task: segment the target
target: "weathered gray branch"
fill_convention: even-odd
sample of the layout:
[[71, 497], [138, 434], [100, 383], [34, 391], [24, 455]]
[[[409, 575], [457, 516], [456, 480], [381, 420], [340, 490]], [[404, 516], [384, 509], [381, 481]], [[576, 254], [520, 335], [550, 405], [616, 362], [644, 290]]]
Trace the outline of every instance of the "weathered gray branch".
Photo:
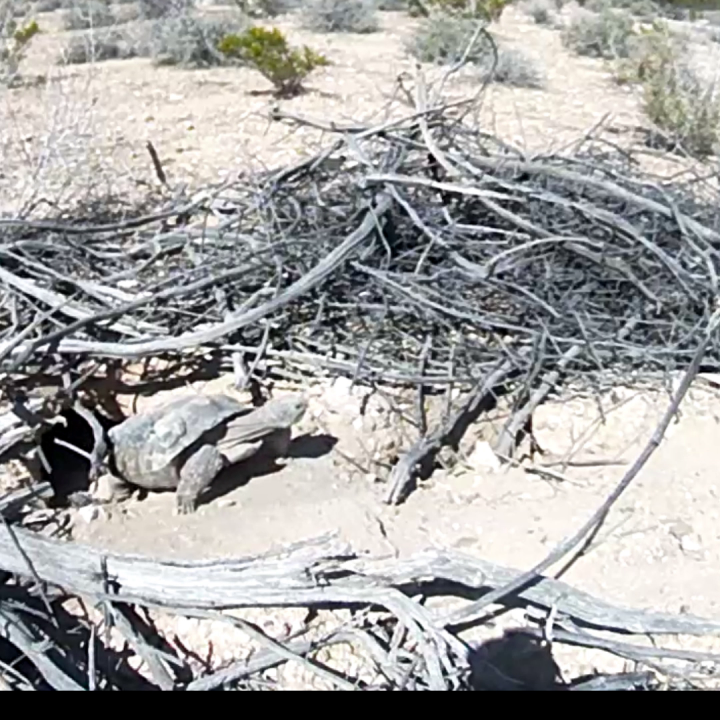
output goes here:
[[[348, 547], [327, 536], [264, 556], [228, 560], [184, 562], [154, 560], [143, 556], [107, 554], [88, 546], [51, 540], [20, 528], [14, 528], [15, 536], [38, 576], [47, 583], [57, 585], [74, 594], [104, 598], [106, 583], [114, 590], [109, 599], [166, 607], [214, 610], [247, 606], [307, 606], [330, 603], [353, 604], [376, 604], [407, 611], [410, 601], [398, 588], [436, 581], [450, 581], [478, 591], [503, 586], [522, 574], [517, 570], [456, 552], [434, 550], [421, 553], [405, 560], [364, 558], [355, 556]], [[536, 583], [517, 594], [522, 601], [557, 611], [580, 622], [621, 632], [641, 633], [720, 634], [720, 622], [687, 615], [675, 615], [620, 608], [551, 578], [540, 578]], [[21, 576], [28, 576], [27, 563], [18, 551], [6, 527], [0, 525], [0, 568]], [[441, 630], [423, 609], [419, 618]]]

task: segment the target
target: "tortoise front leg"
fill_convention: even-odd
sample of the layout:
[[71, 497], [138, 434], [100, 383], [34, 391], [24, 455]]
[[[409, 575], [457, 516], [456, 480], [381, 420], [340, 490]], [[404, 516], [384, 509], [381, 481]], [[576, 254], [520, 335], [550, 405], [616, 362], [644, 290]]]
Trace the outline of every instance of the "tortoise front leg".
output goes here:
[[189, 457], [180, 470], [180, 475], [176, 493], [177, 510], [179, 515], [193, 513], [196, 509], [197, 501], [203, 490], [209, 486], [225, 465], [225, 458], [215, 445], [204, 445]]

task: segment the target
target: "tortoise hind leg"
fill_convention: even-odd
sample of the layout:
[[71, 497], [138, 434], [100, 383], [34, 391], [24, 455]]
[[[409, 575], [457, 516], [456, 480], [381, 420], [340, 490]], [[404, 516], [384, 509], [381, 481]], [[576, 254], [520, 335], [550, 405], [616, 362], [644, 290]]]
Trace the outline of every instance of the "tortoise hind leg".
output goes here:
[[219, 450], [213, 445], [204, 445], [189, 457], [183, 465], [180, 471], [180, 477], [176, 492], [176, 497], [178, 514], [188, 514], [194, 512], [196, 508], [197, 500], [204, 489], [209, 486], [225, 465], [225, 459]]

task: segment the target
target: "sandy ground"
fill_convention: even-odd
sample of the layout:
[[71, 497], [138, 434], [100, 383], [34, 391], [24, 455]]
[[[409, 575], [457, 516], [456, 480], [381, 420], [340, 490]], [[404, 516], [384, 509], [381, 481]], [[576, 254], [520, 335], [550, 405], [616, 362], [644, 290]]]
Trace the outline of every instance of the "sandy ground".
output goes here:
[[[556, 478], [535, 475], [520, 468], [493, 468], [482, 453], [502, 417], [480, 423], [463, 441], [463, 458], [451, 469], [438, 471], [399, 507], [385, 506], [386, 476], [371, 460], [383, 457], [395, 434], [391, 415], [378, 411], [360, 415], [362, 389], [350, 390], [342, 380], [332, 387], [313, 389], [310, 411], [297, 430], [289, 461], [282, 467], [244, 465], [226, 472], [215, 484], [194, 516], [175, 516], [173, 493], [154, 494], [105, 511], [89, 522], [76, 515], [73, 537], [97, 547], [177, 559], [251, 555], [327, 532], [336, 532], [358, 552], [405, 557], [426, 548], [453, 549], [515, 568], [529, 568], [586, 521], [614, 487], [648, 441], [668, 403], [667, 393], [618, 389], [600, 399], [605, 423], [594, 399], [547, 403], [535, 415], [534, 428], [544, 453], [530, 468], [551, 470]], [[714, 617], [720, 615], [720, 586], [715, 568], [720, 560], [720, 487], [716, 475], [713, 449], [720, 419], [717, 390], [698, 380], [680, 415], [647, 465], [612, 510], [588, 553], [562, 576], [567, 583], [620, 606]], [[624, 666], [617, 658], [595, 651], [557, 646], [556, 658], [567, 679], [598, 670], [619, 672]], [[515, 612], [494, 627], [464, 633], [468, 640], [483, 641], [506, 628], [523, 623]], [[718, 651], [720, 642], [669, 638], [665, 644]], [[568, 456], [581, 467], [558, 467], [552, 460]], [[298, 620], [297, 611], [281, 611], [288, 627]], [[210, 636], [224, 648], [229, 642], [222, 629]], [[363, 474], [347, 462], [347, 456], [372, 471]], [[203, 392], [202, 385], [181, 392]]]
[[[287, 164], [315, 151], [327, 140], [320, 131], [268, 121], [268, 114], [275, 101], [261, 92], [270, 88], [266, 80], [248, 68], [218, 68], [191, 71], [168, 67], [155, 67], [146, 59], [115, 60], [91, 65], [62, 66], [59, 61], [72, 33], [63, 32], [60, 13], [40, 15], [41, 26], [48, 29], [31, 46], [22, 70], [28, 78], [43, 77], [45, 82], [12, 90], [0, 96], [0, 122], [4, 164], [0, 177], [2, 208], [10, 211], [40, 196], [52, 200], [111, 192], [123, 198], [141, 197], [156, 181], [144, 144], [150, 139], [157, 147], [171, 183], [198, 187], [225, 179], [247, 169]], [[494, 29], [496, 39], [505, 46], [521, 50], [535, 62], [547, 80], [543, 90], [492, 86], [483, 98], [479, 116], [482, 128], [526, 150], [547, 152], [562, 149], [602, 123], [621, 131], [643, 124], [636, 91], [614, 84], [609, 67], [602, 61], [574, 56], [562, 46], [558, 30], [536, 25], [516, 8], [510, 8]], [[400, 13], [382, 13], [382, 32], [369, 35], [317, 35], [301, 30], [293, 16], [282, 16], [272, 23], [284, 31], [291, 42], [307, 44], [328, 56], [333, 65], [315, 71], [308, 82], [311, 92], [279, 103], [283, 111], [314, 119], [373, 124], [411, 111], [398, 87], [398, 77], [411, 82], [415, 64], [404, 48], [418, 22]], [[476, 71], [463, 71], [450, 79], [444, 92], [447, 99], [466, 98], [477, 90], [480, 80]], [[711, 65], [720, 45], [703, 41], [702, 50]], [[443, 68], [423, 67], [430, 83], [445, 73]], [[678, 169], [665, 158], [657, 167], [669, 173]], [[207, 12], [222, 13], [228, 9], [213, 7]]]

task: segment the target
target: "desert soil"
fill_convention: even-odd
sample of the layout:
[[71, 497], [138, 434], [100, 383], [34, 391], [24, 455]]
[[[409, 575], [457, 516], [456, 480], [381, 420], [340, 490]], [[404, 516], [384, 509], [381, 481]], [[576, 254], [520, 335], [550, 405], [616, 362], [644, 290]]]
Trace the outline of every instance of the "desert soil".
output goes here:
[[[533, 425], [547, 458], [561, 456], [576, 445], [577, 459], [617, 464], [552, 469], [557, 478], [539, 477], [520, 468], [494, 468], [482, 459], [488, 427], [478, 425], [465, 442], [466, 457], [451, 469], [439, 471], [396, 509], [383, 505], [387, 475], [371, 459], [388, 453], [389, 415], [379, 407], [371, 417], [360, 417], [360, 391], [341, 381], [311, 389], [311, 410], [297, 431], [291, 459], [283, 466], [248, 479], [231, 470], [194, 516], [175, 517], [173, 494], [153, 494], [94, 517], [78, 514], [74, 521], [74, 539], [116, 551], [172, 558], [201, 558], [252, 554], [328, 531], [338, 531], [357, 551], [404, 556], [429, 547], [452, 548], [516, 568], [529, 568], [590, 516], [647, 442], [668, 402], [667, 393], [619, 389], [601, 399], [607, 422], [599, 423], [594, 399], [550, 403], [539, 410]], [[311, 129], [296, 130], [268, 121], [269, 97], [250, 93], [267, 88], [261, 77], [246, 69], [185, 70], [153, 67], [148, 60], [111, 61], [91, 66], [53, 67], [53, 60], [68, 36], [57, 28], [34, 43], [26, 71], [53, 76], [47, 84], [10, 90], [2, 99], [4, 156], [0, 187], [4, 210], [14, 211], [36, 192], [48, 197], [70, 197], [82, 180], [102, 176], [115, 196], [137, 197], [156, 182], [143, 144], [152, 139], [173, 181], [198, 189], [248, 168], [290, 163], [315, 151], [326, 138]], [[720, 489], [713, 450], [720, 434], [720, 403], [715, 386], [697, 382], [679, 420], [608, 518], [593, 548], [562, 579], [607, 601], [626, 606], [720, 617]], [[497, 39], [534, 57], [546, 73], [547, 85], [542, 91], [491, 86], [480, 111], [484, 128], [528, 150], [546, 152], [572, 143], [602, 120], [620, 129], [644, 124], [634, 91], [616, 86], [602, 61], [572, 56], [562, 47], [558, 31], [538, 26], [512, 7], [494, 29]], [[281, 103], [285, 111], [313, 118], [372, 123], [410, 111], [397, 94], [397, 77], [414, 69], [402, 46], [416, 23], [403, 15], [385, 13], [382, 32], [368, 36], [307, 34], [289, 17], [276, 22], [291, 38], [325, 52], [335, 64], [313, 75], [309, 94]], [[217, 663], [237, 654], [237, 643], [250, 647], [241, 633], [184, 619], [175, 629], [195, 636], [193, 646], [202, 655], [212, 642]], [[623, 669], [623, 661], [598, 651], [556, 647], [556, 658], [566, 676]], [[448, 96], [464, 97], [477, 87], [477, 78], [467, 74], [450, 81]], [[267, 623], [279, 622], [278, 637], [304, 617], [300, 611], [264, 615]], [[684, 647], [720, 651], [720, 642], [667, 639]], [[662, 171], [675, 171], [673, 161], [648, 158]], [[350, 455], [368, 470], [360, 473], [342, 457]], [[41, 18], [41, 25], [59, 28], [54, 14]], [[441, 71], [426, 68], [431, 79]]]

